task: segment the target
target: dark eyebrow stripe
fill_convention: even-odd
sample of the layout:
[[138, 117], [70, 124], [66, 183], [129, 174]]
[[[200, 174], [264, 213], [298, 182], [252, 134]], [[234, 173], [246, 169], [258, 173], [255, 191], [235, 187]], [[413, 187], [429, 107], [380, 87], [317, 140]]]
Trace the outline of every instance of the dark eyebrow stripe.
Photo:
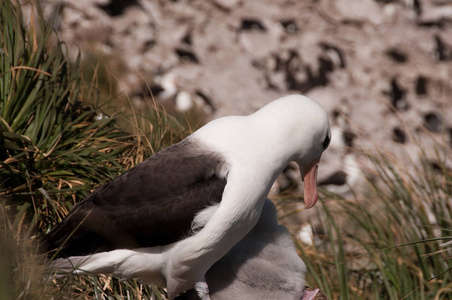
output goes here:
[[330, 141], [330, 137], [327, 135], [322, 145], [323, 145], [323, 148], [326, 149], [329, 145]]

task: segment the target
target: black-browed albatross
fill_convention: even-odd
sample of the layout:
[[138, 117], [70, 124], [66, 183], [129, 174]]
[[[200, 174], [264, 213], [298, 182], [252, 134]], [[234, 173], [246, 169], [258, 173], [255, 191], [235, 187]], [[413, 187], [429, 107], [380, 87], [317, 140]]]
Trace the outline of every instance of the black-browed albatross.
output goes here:
[[174, 299], [179, 293], [195, 288], [201, 299], [210, 299], [208, 286], [205, 279], [206, 272], [235, 245], [246, 236], [258, 221], [268, 193], [276, 178], [292, 160], [299, 165], [304, 183], [304, 200], [306, 209], [313, 207], [317, 200], [316, 179], [318, 163], [330, 140], [330, 130], [326, 111], [315, 101], [300, 95], [290, 95], [274, 101], [249, 116], [232, 116], [220, 118], [210, 122], [182, 141], [157, 153], [112, 181], [100, 187], [73, 208], [66, 218], [43, 238], [46, 250], [59, 249], [60, 254], [67, 257], [56, 260], [53, 265], [57, 270], [68, 271], [71, 266], [73, 274], [96, 273], [112, 273], [121, 278], [139, 278], [145, 283], [166, 287], [170, 299]]

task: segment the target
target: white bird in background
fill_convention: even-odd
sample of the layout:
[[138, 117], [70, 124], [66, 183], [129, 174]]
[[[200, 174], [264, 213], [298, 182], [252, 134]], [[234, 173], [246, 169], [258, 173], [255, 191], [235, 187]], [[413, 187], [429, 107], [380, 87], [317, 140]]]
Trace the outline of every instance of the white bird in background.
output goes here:
[[[276, 178], [292, 160], [299, 165], [304, 184], [304, 199], [306, 208], [312, 208], [317, 200], [316, 182], [318, 163], [323, 152], [328, 146], [331, 135], [326, 111], [315, 101], [300, 95], [292, 95], [275, 100], [249, 116], [229, 116], [212, 121], [182, 141], [157, 153], [112, 181], [100, 187], [73, 208], [67, 217], [43, 238], [45, 250], [59, 249], [59, 254], [68, 258], [61, 258], [52, 263], [55, 269], [76, 274], [109, 273], [124, 279], [139, 278], [144, 283], [166, 287], [170, 299], [174, 299], [180, 293], [194, 288], [201, 299], [223, 299], [216, 283], [217, 275], [209, 276], [225, 261], [237, 259], [237, 254], [253, 268], [252, 256], [240, 255], [246, 249], [257, 256], [266, 252], [251, 249], [257, 244], [262, 250], [271, 246], [271, 238], [266, 242], [264, 231], [268, 229], [269, 235], [279, 236], [280, 229], [274, 219], [275, 213], [265, 198]], [[303, 294], [305, 268], [302, 260], [294, 256], [295, 250], [292, 243], [291, 250], [283, 257], [297, 259], [293, 264], [295, 273], [301, 274], [299, 285], [294, 285], [294, 294]], [[288, 242], [283, 238], [273, 240], [280, 249]], [[266, 208], [261, 218], [264, 203]]]

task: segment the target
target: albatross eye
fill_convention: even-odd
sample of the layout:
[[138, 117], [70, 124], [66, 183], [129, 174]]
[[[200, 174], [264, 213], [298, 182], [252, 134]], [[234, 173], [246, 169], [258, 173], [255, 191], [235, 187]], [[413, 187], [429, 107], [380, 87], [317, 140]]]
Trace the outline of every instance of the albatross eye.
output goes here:
[[330, 142], [330, 139], [329, 135], [327, 135], [323, 143], [322, 143], [324, 151], [327, 147], [328, 147]]

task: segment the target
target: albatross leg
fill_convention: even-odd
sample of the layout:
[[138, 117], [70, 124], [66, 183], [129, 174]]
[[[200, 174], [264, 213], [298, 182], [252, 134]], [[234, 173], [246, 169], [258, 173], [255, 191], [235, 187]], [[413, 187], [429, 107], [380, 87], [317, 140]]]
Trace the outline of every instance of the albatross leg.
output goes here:
[[195, 289], [198, 295], [201, 300], [210, 300], [209, 291], [209, 289], [205, 279], [204, 280], [196, 283], [195, 285]]

